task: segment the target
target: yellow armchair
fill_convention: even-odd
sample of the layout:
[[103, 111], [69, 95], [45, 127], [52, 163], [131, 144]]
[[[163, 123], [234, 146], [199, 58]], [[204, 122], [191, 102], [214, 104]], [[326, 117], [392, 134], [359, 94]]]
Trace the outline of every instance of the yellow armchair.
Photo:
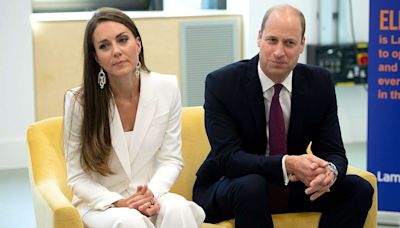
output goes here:
[[63, 149], [62, 117], [56, 117], [40, 121], [31, 125], [27, 131], [27, 139], [29, 147], [29, 167], [31, 187], [33, 194], [33, 201], [37, 227], [44, 228], [83, 228], [83, 224], [77, 209], [71, 204], [72, 194], [66, 183], [66, 166], [64, 158]]
[[[206, 134], [204, 124], [204, 112], [202, 107], [188, 107], [183, 108], [182, 119], [182, 128], [183, 156], [185, 165], [176, 183], [171, 190], [172, 191], [184, 196], [189, 200], [192, 200], [192, 190], [195, 179], [195, 173], [206, 157], [210, 149], [210, 146]], [[297, 228], [304, 227], [308, 228], [313, 227], [318, 227], [319, 218], [321, 214], [316, 212], [308, 212], [304, 213], [290, 213], [273, 215], [274, 228], [287, 227]], [[373, 199], [373, 203], [364, 226], [366, 228], [377, 228], [377, 186], [376, 177], [371, 173], [360, 169], [354, 168], [349, 166], [347, 173], [357, 174], [371, 183], [375, 190]], [[234, 228], [234, 219], [217, 224], [221, 227], [228, 228]]]
[[[30, 179], [33, 196], [33, 201], [37, 227], [44, 228], [82, 228], [84, 227], [79, 213], [75, 207], [71, 204], [72, 194], [66, 183], [66, 167], [63, 150], [63, 128], [62, 130], [63, 121], [62, 117], [54, 117], [37, 122], [28, 127], [27, 134], [27, 138], [29, 149], [29, 167]], [[183, 186], [186, 193], [185, 198], [191, 195], [191, 187], [186, 188], [187, 184], [193, 186], [193, 181], [186, 183], [177, 183], [177, 185]], [[224, 228], [223, 222], [221, 226], [204, 223], [201, 228]], [[188, 171], [180, 176], [190, 176], [189, 169]], [[193, 176], [189, 179], [194, 180], [194, 169], [192, 170]]]
[[[66, 169], [63, 151], [62, 117], [56, 117], [36, 122], [29, 127], [27, 133], [27, 138], [29, 146], [29, 168], [33, 198], [37, 227], [44, 228], [56, 227], [57, 228], [82, 228], [83, 224], [77, 209], [71, 204], [72, 194], [66, 183]], [[198, 168], [204, 160], [208, 153], [210, 148], [204, 127], [204, 113], [202, 107], [189, 107], [183, 108], [182, 123], [183, 157], [185, 161], [185, 165], [181, 173], [171, 191], [179, 194], [190, 200], [192, 199], [192, 189], [195, 178], [195, 174]], [[291, 213], [285, 214], [273, 215], [273, 220], [275, 227], [317, 227], [320, 215], [320, 213]], [[377, 226], [377, 203], [376, 180], [375, 176], [368, 172], [354, 168], [348, 167], [348, 173], [354, 173], [361, 176], [371, 182], [375, 190], [373, 204], [364, 227], [369, 228], [373, 228]], [[202, 228], [234, 228], [234, 219], [216, 224], [203, 224]]]

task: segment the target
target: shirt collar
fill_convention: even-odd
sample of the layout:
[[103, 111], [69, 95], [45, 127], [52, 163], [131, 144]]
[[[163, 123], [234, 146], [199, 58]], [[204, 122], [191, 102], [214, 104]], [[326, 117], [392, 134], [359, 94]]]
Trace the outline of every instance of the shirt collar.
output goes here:
[[[257, 68], [262, 88], [263, 93], [269, 89], [274, 86], [275, 83], [262, 71], [260, 64], [260, 62], [258, 62]], [[292, 91], [292, 81], [293, 71], [290, 71], [289, 75], [287, 77], [282, 83], [282, 84], [289, 92], [290, 94]]]

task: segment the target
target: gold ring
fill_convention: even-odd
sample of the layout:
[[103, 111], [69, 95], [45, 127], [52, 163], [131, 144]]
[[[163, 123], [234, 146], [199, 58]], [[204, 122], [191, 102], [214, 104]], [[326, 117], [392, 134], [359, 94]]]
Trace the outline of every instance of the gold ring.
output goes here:
[[154, 201], [150, 200], [149, 202], [152, 207], [154, 205]]

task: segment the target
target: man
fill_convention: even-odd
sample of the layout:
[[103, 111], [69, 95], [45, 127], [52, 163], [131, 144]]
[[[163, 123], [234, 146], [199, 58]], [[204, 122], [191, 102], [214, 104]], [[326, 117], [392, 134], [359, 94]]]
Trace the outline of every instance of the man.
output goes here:
[[[320, 227], [362, 227], [372, 202], [373, 188], [368, 182], [355, 175], [345, 175], [348, 163], [343, 145], [337, 114], [337, 105], [334, 85], [328, 70], [297, 63], [298, 59], [304, 48], [305, 18], [299, 10], [289, 5], [281, 5], [272, 8], [266, 12], [258, 36], [259, 54], [251, 59], [231, 64], [209, 74], [206, 79], [205, 98], [205, 122], [207, 134], [212, 148], [207, 158], [198, 171], [193, 194], [194, 201], [205, 209], [207, 222], [215, 222], [235, 218], [235, 228], [273, 227], [271, 213], [309, 211], [321, 211]], [[314, 155], [307, 154], [306, 149], [310, 143]]]

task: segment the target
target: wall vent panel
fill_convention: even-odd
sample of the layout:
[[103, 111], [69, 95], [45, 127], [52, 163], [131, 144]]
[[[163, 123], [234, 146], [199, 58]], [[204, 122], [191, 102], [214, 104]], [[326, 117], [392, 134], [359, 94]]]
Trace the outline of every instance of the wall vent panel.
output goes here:
[[203, 21], [187, 22], [180, 22], [181, 54], [180, 58], [181, 70], [181, 86], [183, 106], [198, 106], [204, 104], [204, 88], [205, 78], [207, 74], [221, 67], [239, 60], [240, 56], [240, 51], [238, 22], [235, 18], [231, 20]]

